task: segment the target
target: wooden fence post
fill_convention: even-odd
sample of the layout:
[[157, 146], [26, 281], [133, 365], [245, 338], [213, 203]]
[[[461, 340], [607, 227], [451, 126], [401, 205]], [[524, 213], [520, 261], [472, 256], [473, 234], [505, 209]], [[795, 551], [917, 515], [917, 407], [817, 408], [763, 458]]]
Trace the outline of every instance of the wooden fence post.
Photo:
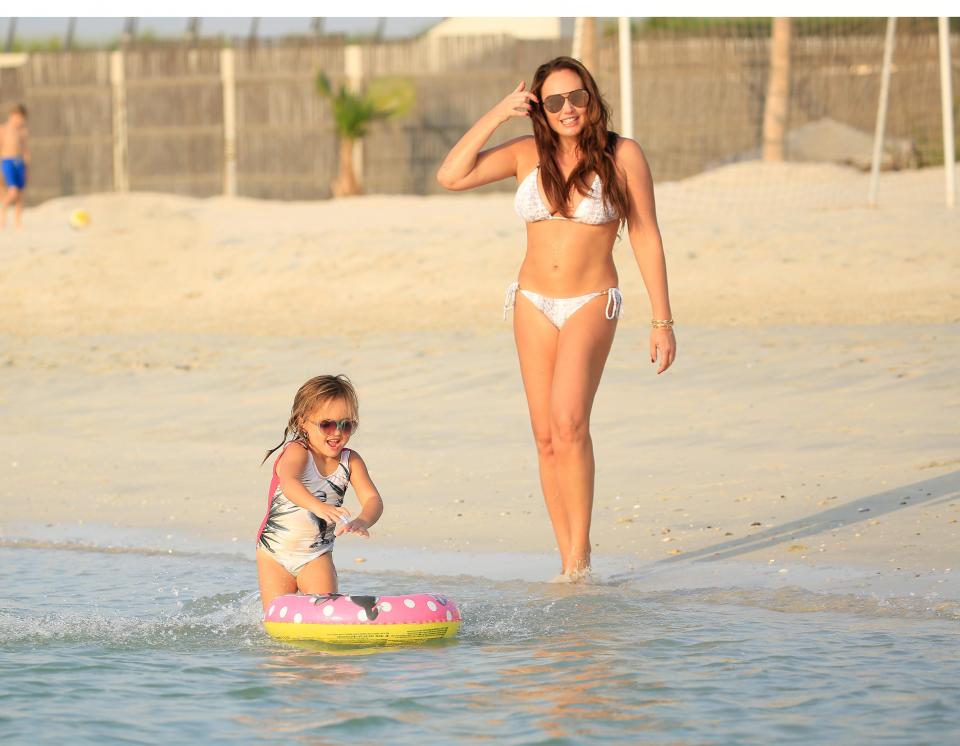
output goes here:
[[114, 190], [118, 192], [129, 192], [128, 138], [124, 54], [122, 50], [112, 51], [110, 57], [110, 76], [112, 91], [113, 155], [113, 162]]
[[223, 96], [224, 177], [223, 192], [225, 196], [237, 196], [237, 157], [236, 102], [235, 53], [232, 48], [223, 48], [220, 54], [220, 66]]
[[[357, 94], [361, 93], [363, 82], [363, 66], [362, 47], [357, 44], [349, 44], [344, 47], [344, 70], [348, 89]], [[353, 160], [354, 172], [361, 186], [364, 184], [363, 169], [363, 140], [359, 138], [354, 141], [353, 152]]]

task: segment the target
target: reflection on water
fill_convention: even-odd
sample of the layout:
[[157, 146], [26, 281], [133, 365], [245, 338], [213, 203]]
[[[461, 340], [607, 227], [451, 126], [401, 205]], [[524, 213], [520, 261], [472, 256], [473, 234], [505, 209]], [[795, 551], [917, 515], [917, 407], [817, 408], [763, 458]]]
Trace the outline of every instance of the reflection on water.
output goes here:
[[612, 640], [595, 637], [588, 642], [569, 633], [551, 641], [549, 646], [531, 654], [523, 649], [513, 651], [532, 660], [503, 668], [501, 686], [509, 692], [513, 704], [549, 736], [560, 739], [579, 732], [577, 724], [597, 720], [621, 724], [625, 731], [631, 732], [641, 728], [644, 717], [642, 710], [635, 707], [625, 708], [621, 692], [631, 683], [628, 677], [617, 672], [611, 654], [603, 652]]
[[[456, 598], [466, 618], [459, 637], [410, 647], [338, 648], [315, 642], [281, 643], [263, 633], [251, 563], [233, 558], [82, 553], [0, 547], [0, 729], [7, 742], [51, 743], [82, 738], [111, 741], [121, 732], [143, 742], [167, 742], [174, 724], [179, 742], [336, 743], [444, 744], [476, 741], [512, 743], [679, 742], [779, 743], [783, 741], [948, 742], [960, 740], [960, 663], [954, 655], [958, 616], [918, 598], [885, 599], [782, 589], [695, 588], [645, 590], [637, 580], [583, 587], [485, 581], [477, 578], [433, 578], [434, 590]], [[363, 585], [372, 593], [422, 590], [430, 578], [364, 574]], [[60, 588], [48, 585], [58, 572], [65, 582]]]

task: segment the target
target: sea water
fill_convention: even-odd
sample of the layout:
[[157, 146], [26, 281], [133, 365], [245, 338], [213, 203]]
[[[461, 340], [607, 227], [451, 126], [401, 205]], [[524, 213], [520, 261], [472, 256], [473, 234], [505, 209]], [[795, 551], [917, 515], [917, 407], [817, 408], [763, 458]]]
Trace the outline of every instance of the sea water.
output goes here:
[[276, 642], [262, 631], [253, 560], [234, 554], [6, 543], [0, 546], [0, 735], [4, 744], [175, 743], [593, 744], [599, 742], [729, 744], [812, 743], [955, 743], [960, 741], [960, 615], [955, 604], [915, 597], [880, 598], [876, 593], [825, 593], [782, 584], [681, 583], [684, 568], [657, 577], [631, 572], [608, 573], [593, 584], [572, 586], [485, 575], [341, 570], [341, 590], [375, 595], [427, 591], [446, 594], [460, 604], [465, 620], [458, 638], [408, 647], [343, 649]]

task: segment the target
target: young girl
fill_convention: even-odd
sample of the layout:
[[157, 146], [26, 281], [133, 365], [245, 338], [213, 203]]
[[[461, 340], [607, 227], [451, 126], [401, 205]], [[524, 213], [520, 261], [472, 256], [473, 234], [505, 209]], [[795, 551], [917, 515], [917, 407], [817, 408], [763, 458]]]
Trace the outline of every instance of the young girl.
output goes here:
[[[358, 402], [355, 390], [346, 376], [321, 375], [309, 380], [297, 391], [281, 443], [266, 453], [264, 460], [280, 447], [280, 454], [275, 462], [268, 497], [268, 510], [258, 533], [257, 560], [260, 592], [264, 610], [278, 596], [297, 592], [316, 594], [336, 593], [338, 589], [336, 569], [331, 558], [335, 537], [347, 532], [369, 537], [368, 530], [382, 515], [382, 501], [359, 454], [345, 447], [358, 425]], [[360, 514], [353, 519], [343, 504], [346, 489], [352, 483], [362, 508]]]

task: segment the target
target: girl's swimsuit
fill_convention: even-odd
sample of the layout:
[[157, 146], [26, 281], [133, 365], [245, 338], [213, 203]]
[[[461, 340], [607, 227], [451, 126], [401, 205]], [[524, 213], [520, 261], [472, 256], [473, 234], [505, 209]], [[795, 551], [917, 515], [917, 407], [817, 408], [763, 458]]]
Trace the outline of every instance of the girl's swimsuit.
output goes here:
[[[559, 330], [571, 316], [589, 301], [602, 295], [607, 294], [606, 318], [612, 320], [622, 315], [622, 296], [618, 288], [612, 287], [606, 290], [568, 298], [553, 298], [520, 288], [518, 283], [514, 282], [507, 289], [504, 304], [504, 319], [508, 310], [514, 307], [516, 294], [518, 290], [553, 323]], [[538, 179], [539, 163], [521, 182], [516, 193], [514, 207], [519, 216], [529, 223], [547, 220], [565, 220], [569, 219], [551, 213], [541, 197]], [[603, 198], [601, 181], [597, 174], [588, 194], [582, 198], [569, 221], [599, 226], [619, 219], [616, 210]]]
[[[305, 564], [333, 550], [335, 526], [289, 500], [282, 491], [277, 473], [277, 464], [287, 448], [294, 444], [307, 449], [301, 441], [292, 441], [285, 446], [273, 465], [273, 475], [269, 489], [267, 513], [261, 525], [258, 535], [258, 546], [271, 554], [287, 571], [296, 576]], [[343, 448], [338, 466], [331, 475], [325, 476], [321, 474], [309, 449], [306, 467], [299, 479], [310, 493], [323, 502], [338, 507], [342, 506], [350, 477], [350, 449]]]

